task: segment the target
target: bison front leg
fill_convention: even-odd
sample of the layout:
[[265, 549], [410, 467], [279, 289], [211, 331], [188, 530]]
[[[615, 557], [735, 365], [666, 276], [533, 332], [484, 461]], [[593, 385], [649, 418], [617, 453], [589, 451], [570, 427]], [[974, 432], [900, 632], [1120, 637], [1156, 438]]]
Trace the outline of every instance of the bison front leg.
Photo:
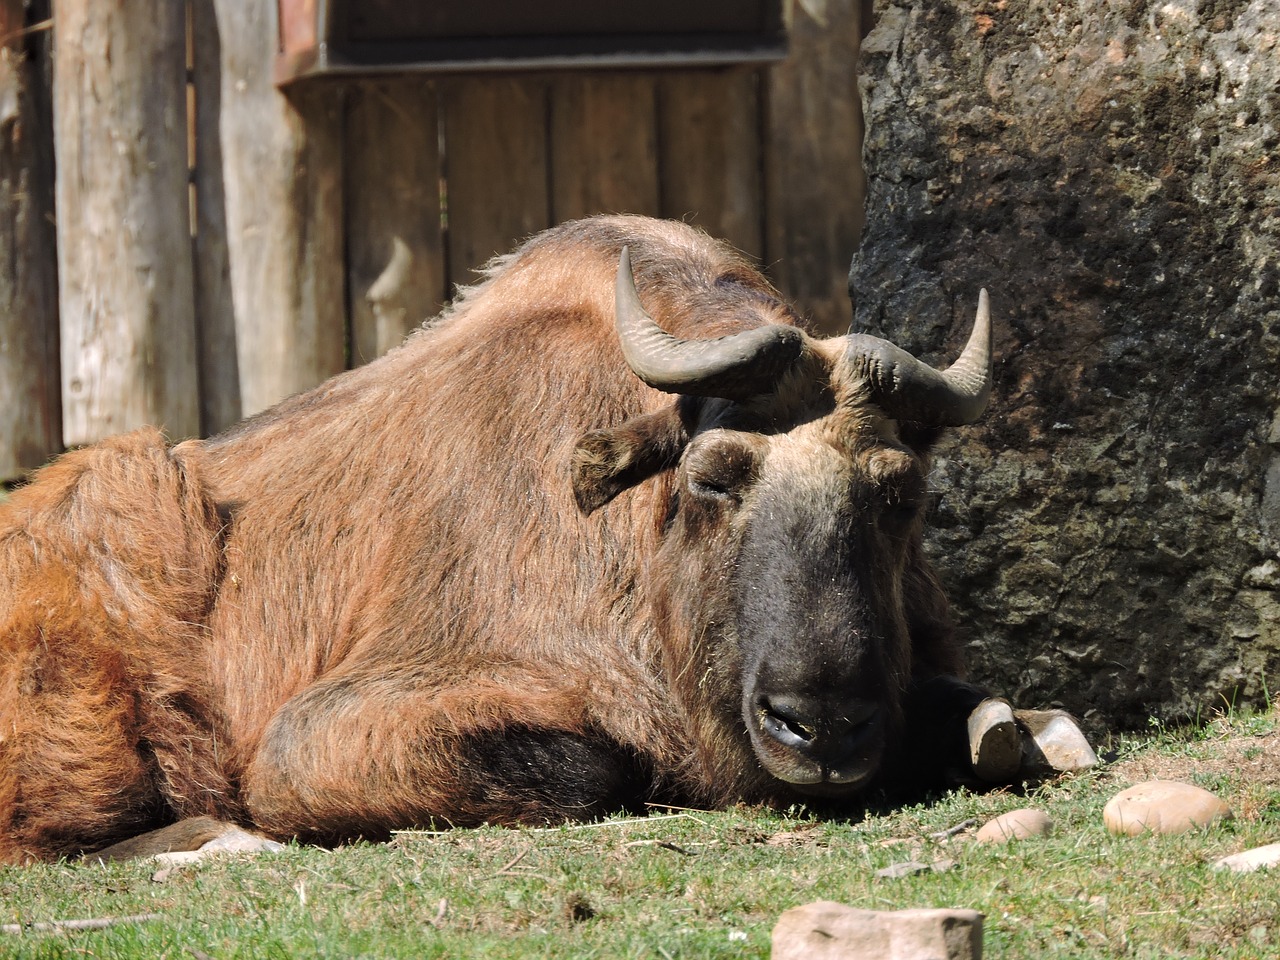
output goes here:
[[894, 787], [904, 788], [907, 793], [976, 783], [971, 761], [968, 717], [991, 696], [982, 688], [951, 676], [943, 675], [913, 682], [908, 689], [904, 700], [905, 736], [904, 748], [893, 755], [886, 772], [886, 781]]
[[138, 835], [96, 851], [84, 858], [91, 862], [104, 862], [152, 857], [163, 854], [180, 853], [196, 859], [221, 853], [256, 853], [282, 850], [281, 845], [266, 838], [245, 831], [236, 825], [210, 817], [202, 816], [182, 820], [176, 823]]
[[270, 722], [242, 784], [251, 821], [272, 836], [330, 844], [356, 838], [385, 839], [393, 829], [433, 825], [526, 824], [588, 819], [641, 804], [648, 780], [642, 760], [632, 751], [601, 733], [583, 716], [584, 691], [561, 688], [541, 677], [512, 674], [435, 687], [407, 672], [399, 675], [354, 674], [322, 681], [288, 701]]
[[1020, 737], [1021, 754], [1019, 772], [1021, 778], [1032, 779], [1088, 769], [1098, 765], [1098, 757], [1074, 717], [1062, 710], [1013, 710]]
[[985, 787], [1031, 780], [1086, 769], [1097, 764], [1097, 757], [1074, 718], [1062, 710], [1033, 711], [1016, 709], [977, 686], [949, 676], [938, 676], [912, 685], [904, 708], [907, 718], [907, 748], [894, 770], [896, 782], [927, 788], [960, 786]]

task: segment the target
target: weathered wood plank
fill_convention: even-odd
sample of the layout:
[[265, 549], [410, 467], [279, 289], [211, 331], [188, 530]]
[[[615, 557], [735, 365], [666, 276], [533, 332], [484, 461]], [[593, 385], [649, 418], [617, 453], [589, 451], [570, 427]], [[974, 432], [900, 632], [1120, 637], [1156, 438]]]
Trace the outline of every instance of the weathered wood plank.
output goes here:
[[451, 285], [475, 282], [474, 269], [496, 254], [507, 252], [519, 241], [552, 223], [548, 195], [547, 82], [536, 77], [462, 77], [442, 83], [447, 178], [448, 280]]
[[276, 3], [213, 0], [221, 59], [217, 109], [230, 289], [235, 313], [235, 339], [242, 413], [253, 413], [344, 368], [346, 341], [341, 184], [342, 88], [330, 85], [308, 86], [287, 98], [273, 86], [272, 73], [276, 43]]
[[645, 74], [617, 74], [591, 73], [564, 75], [554, 81], [551, 105], [552, 217], [557, 222], [599, 213], [614, 212], [661, 215], [658, 169], [655, 77]]
[[768, 71], [766, 150], [767, 206], [766, 258], [771, 274], [786, 295], [826, 333], [843, 333], [852, 321], [847, 292], [848, 268], [862, 231], [865, 187], [861, 161], [862, 127], [861, 103], [857, 80], [862, 0], [796, 0], [792, 5], [790, 52], [786, 60]]
[[345, 180], [347, 285], [352, 323], [352, 364], [374, 359], [401, 342], [407, 334], [438, 311], [446, 296], [441, 211], [441, 177], [437, 102], [434, 84], [421, 79], [369, 81], [349, 91], [346, 118]]
[[231, 288], [221, 145], [219, 130], [221, 94], [221, 46], [218, 35], [214, 0], [190, 0], [192, 41], [190, 48], [194, 92], [195, 160], [195, 234], [193, 242], [194, 281], [201, 390], [201, 425], [204, 435], [214, 434], [236, 422], [242, 415], [234, 305]]
[[56, 251], [53, 221], [52, 144], [50, 91], [37, 64], [28, 55], [23, 0], [0, 0], [0, 39], [0, 73], [0, 266], [0, 414], [0, 481], [12, 479], [37, 466], [61, 447]]
[[170, 3], [151, 5], [112, 0], [54, 0], [53, 9], [56, 24], [54, 77], [57, 227], [61, 322], [61, 362], [64, 440], [70, 446], [143, 424], [158, 424], [174, 437], [197, 434], [199, 427], [186, 145], [185, 5]]
[[762, 79], [758, 69], [743, 69], [681, 73], [663, 77], [658, 84], [658, 103], [662, 215], [695, 223], [712, 235], [723, 238], [756, 258], [763, 258], [764, 200], [761, 135], [760, 86]]

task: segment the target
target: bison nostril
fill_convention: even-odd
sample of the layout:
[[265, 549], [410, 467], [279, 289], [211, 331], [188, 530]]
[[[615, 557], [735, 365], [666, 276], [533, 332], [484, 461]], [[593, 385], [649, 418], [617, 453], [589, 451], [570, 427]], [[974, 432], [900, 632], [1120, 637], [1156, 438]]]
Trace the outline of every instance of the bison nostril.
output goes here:
[[789, 698], [773, 698], [765, 697], [761, 699], [761, 722], [764, 730], [781, 743], [795, 747], [802, 747], [813, 741], [817, 735], [817, 722], [804, 712]]
[[855, 751], [866, 736], [875, 728], [879, 715], [879, 708], [874, 702], [856, 701], [836, 705], [823, 703], [792, 695], [761, 696], [758, 702], [761, 729], [779, 743], [792, 749], [816, 755], [841, 755]]

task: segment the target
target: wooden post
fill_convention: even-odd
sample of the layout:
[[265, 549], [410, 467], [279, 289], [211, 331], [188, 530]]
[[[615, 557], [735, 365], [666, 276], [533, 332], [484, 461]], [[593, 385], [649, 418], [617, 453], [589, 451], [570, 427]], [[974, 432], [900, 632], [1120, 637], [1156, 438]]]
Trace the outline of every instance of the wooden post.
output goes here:
[[0, 481], [12, 479], [41, 463], [60, 448], [60, 389], [58, 367], [56, 253], [53, 223], [51, 115], [49, 92], [37, 65], [27, 58], [23, 0], [0, 0], [0, 265], [0, 421]]
[[400, 343], [407, 334], [438, 312], [446, 295], [441, 224], [441, 177], [435, 85], [420, 79], [368, 81], [350, 91], [346, 119], [345, 181], [347, 285], [352, 323], [352, 365], [371, 360]]
[[792, 0], [791, 41], [788, 59], [769, 70], [765, 168], [768, 211], [767, 258], [773, 278], [800, 311], [812, 317], [818, 329], [828, 334], [845, 333], [852, 319], [847, 290], [848, 265], [859, 243], [864, 217], [865, 179], [861, 170], [862, 114], [857, 80], [862, 0], [824, 0], [820, 4]]
[[72, 446], [147, 423], [160, 425], [173, 437], [193, 435], [199, 431], [186, 139], [185, 4], [142, 4], [121, 0], [55, 0], [55, 149], [64, 441]]
[[345, 368], [345, 319], [341, 177], [342, 88], [326, 84], [308, 87], [286, 97], [273, 84], [272, 72], [277, 43], [276, 4], [267, 0], [214, 0], [216, 37], [196, 36], [196, 47], [212, 42], [220, 52], [218, 89], [196, 89], [197, 101], [216, 96], [222, 197], [197, 196], [198, 207], [222, 200], [229, 282], [235, 317], [235, 340], [242, 414], [252, 414]]

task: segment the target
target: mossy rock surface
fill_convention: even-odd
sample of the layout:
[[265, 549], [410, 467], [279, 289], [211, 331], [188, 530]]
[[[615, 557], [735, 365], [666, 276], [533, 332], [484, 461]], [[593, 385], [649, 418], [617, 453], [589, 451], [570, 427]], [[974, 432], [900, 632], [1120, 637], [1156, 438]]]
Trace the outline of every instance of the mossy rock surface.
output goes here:
[[876, 5], [876, 26], [864, 45], [863, 94], [867, 120], [868, 222], [850, 277], [856, 323], [938, 363], [949, 362], [964, 340], [981, 286], [989, 289], [997, 327], [996, 394], [985, 420], [945, 440], [936, 459], [932, 544], [971, 652], [973, 675], [1025, 707], [1057, 702], [1085, 716], [1092, 728], [1141, 725], [1150, 716], [1191, 716], [1229, 701], [1262, 700], [1280, 675], [1280, 183], [1280, 12], [1270, 3], [1064, 5], [1033, 0]]

